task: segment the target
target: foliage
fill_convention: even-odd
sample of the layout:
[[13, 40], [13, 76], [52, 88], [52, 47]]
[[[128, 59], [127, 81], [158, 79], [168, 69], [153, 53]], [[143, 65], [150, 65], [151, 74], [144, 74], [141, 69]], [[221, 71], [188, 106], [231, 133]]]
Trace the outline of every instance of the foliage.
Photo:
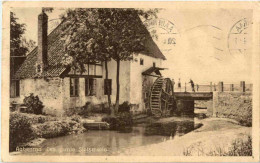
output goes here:
[[23, 101], [24, 103], [24, 105], [28, 108], [24, 111], [27, 113], [40, 114], [42, 114], [43, 107], [44, 107], [42, 102], [40, 100], [38, 96], [36, 95], [35, 97], [32, 92], [30, 95], [25, 97]]
[[126, 131], [130, 128], [129, 127], [131, 128], [133, 124], [133, 119], [131, 113], [125, 112], [120, 112], [122, 113], [118, 113], [116, 116], [117, 120], [117, 126], [118, 130], [122, 131]]
[[124, 102], [120, 105], [119, 106], [118, 112], [120, 113], [121, 112], [130, 112], [130, 108], [131, 106], [129, 102], [127, 101]]
[[[248, 95], [242, 96], [244, 95], [236, 94], [238, 95], [234, 94], [232, 96], [233, 98], [224, 94], [222, 98], [219, 101], [219, 106], [217, 106], [217, 117], [223, 117], [227, 118], [234, 119], [240, 123], [240, 125], [251, 127], [252, 125], [252, 97]], [[229, 102], [227, 103], [225, 103], [226, 98], [230, 98]]]
[[88, 102], [82, 107], [77, 107], [65, 109], [65, 115], [70, 117], [71, 116], [78, 115], [82, 117], [87, 117], [95, 113], [105, 114], [109, 114], [110, 112], [110, 110], [106, 103], [97, 104], [95, 105], [89, 102]]
[[74, 133], [80, 133], [85, 131], [83, 125], [74, 120], [64, 119], [66, 120], [50, 121], [41, 124], [37, 124], [33, 126], [33, 132], [37, 137], [46, 138], [52, 138], [60, 136], [62, 136]]
[[133, 119], [131, 113], [127, 112], [121, 112], [117, 114], [115, 115], [117, 116], [110, 116], [104, 117], [103, 116], [102, 121], [105, 122], [109, 123], [110, 127], [111, 130], [115, 130], [122, 131], [124, 132], [129, 130], [133, 125]]
[[200, 156], [252, 156], [252, 138], [249, 134], [245, 139], [240, 138], [236, 138], [232, 143], [230, 147], [226, 148], [224, 147], [226, 146], [221, 147], [217, 147], [213, 150], [211, 150], [207, 152], [206, 151], [204, 148], [198, 145], [196, 146], [192, 146], [184, 149], [183, 154], [183, 155], [188, 156], [194, 156], [194, 154]]
[[102, 122], [107, 122], [109, 124], [110, 128], [110, 130], [116, 130], [117, 128], [117, 118], [114, 116], [107, 116], [102, 118]]
[[228, 151], [226, 151], [220, 147], [215, 150], [216, 151], [211, 151], [206, 155], [213, 156], [252, 156], [252, 140], [251, 136], [247, 136], [247, 139], [245, 140], [238, 138], [233, 141], [231, 145], [232, 146], [228, 148]]
[[23, 45], [22, 42], [22, 35], [24, 34], [25, 30], [25, 24], [21, 24], [17, 22], [18, 20], [18, 18], [16, 18], [14, 13], [12, 11], [10, 14], [10, 31], [10, 55], [13, 56], [21, 56], [25, 55], [28, 50], [28, 48]]
[[233, 142], [231, 147], [228, 153], [226, 154], [229, 156], [252, 156], [252, 140], [251, 136], [248, 136], [246, 140], [247, 141], [241, 140], [243, 139], [238, 139]]
[[78, 115], [73, 115], [71, 118], [71, 120], [79, 123], [81, 122], [81, 117]]
[[31, 140], [35, 138], [51, 138], [55, 137], [62, 136], [74, 133], [81, 133], [85, 131], [85, 129], [81, 123], [80, 124], [80, 119], [82, 119], [78, 116], [74, 116], [70, 118], [65, 117], [61, 118], [54, 117], [41, 115], [37, 115], [24, 113], [12, 112], [10, 115], [10, 151], [14, 151], [17, 146], [23, 146]]
[[25, 117], [29, 119], [32, 124], [43, 123], [50, 121], [57, 121], [58, 119], [58, 117], [57, 117], [42, 115], [29, 114], [25, 113], [19, 113], [20, 115]]
[[[87, 8], [79, 8], [74, 10], [68, 10], [67, 15], [63, 17], [64, 21], [63, 27], [64, 27], [63, 31], [64, 47], [67, 54], [64, 58], [65, 62], [64, 65], [69, 65], [83, 72], [85, 71], [85, 64], [92, 62], [103, 61], [107, 62], [108, 60], [113, 59], [117, 62], [117, 87], [116, 104], [115, 108], [118, 109], [119, 101], [119, 77], [120, 61], [132, 60], [133, 53], [141, 52], [145, 50], [145, 40], [149, 34], [142, 22], [139, 16], [141, 16], [146, 19], [151, 16], [155, 16], [157, 11], [149, 10], [146, 11], [129, 8], [122, 9], [116, 8]], [[114, 113], [113, 109], [111, 113]]]
[[127, 60], [132, 59], [132, 52], [138, 52], [144, 48], [144, 44], [143, 42], [147, 33], [144, 28], [140, 27], [142, 23], [138, 15], [148, 18], [148, 14], [154, 13], [150, 10], [146, 12], [142, 10], [128, 9], [120, 9], [112, 8], [102, 9], [94, 8], [96, 9], [84, 8], [78, 8], [74, 10], [69, 9], [66, 14], [63, 18], [64, 21], [63, 26], [63, 33], [62, 35], [65, 42], [64, 46], [66, 53], [74, 59], [69, 63], [74, 67], [80, 69], [81, 71], [85, 71], [84, 64], [88, 63], [92, 61], [107, 61], [111, 59], [118, 60]]
[[11, 151], [15, 150], [15, 148], [23, 143], [24, 143], [33, 139], [34, 137], [33, 132], [31, 126], [31, 122], [29, 118], [19, 113], [15, 112], [11, 113], [10, 114], [10, 123], [9, 140], [9, 150]]
[[[51, 138], [61, 136], [67, 135], [71, 130], [69, 123], [65, 121], [51, 121], [49, 122], [48, 122], [34, 126], [34, 132], [37, 136], [38, 137], [47, 138]], [[74, 123], [76, 123], [75, 121]]]

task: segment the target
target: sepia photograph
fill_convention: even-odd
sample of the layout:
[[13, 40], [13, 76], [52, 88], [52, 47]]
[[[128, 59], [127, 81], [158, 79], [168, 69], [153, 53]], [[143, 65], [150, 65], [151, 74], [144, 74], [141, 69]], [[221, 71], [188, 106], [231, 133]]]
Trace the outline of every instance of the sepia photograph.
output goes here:
[[[2, 139], [6, 144], [5, 150], [8, 157], [24, 157], [29, 161], [30, 157], [53, 156], [61, 157], [80, 156], [76, 162], [85, 156], [125, 157], [148, 156], [158, 157], [167, 156], [182, 158], [209, 158], [233, 158], [238, 161], [242, 157], [246, 162], [259, 160], [259, 118], [259, 97], [259, 56], [255, 47], [259, 44], [259, 20], [256, 21], [256, 8], [260, 9], [259, 3], [255, 2], [247, 7], [241, 3], [237, 7], [230, 5], [202, 5], [196, 8], [193, 1], [191, 7], [184, 7], [178, 3], [179, 8], [165, 5], [144, 5], [151, 2], [144, 2], [139, 7], [137, 2], [130, 6], [105, 3], [99, 7], [76, 4], [69, 5], [36, 3], [32, 6], [28, 3], [18, 5], [6, 5], [3, 33], [8, 32], [2, 40], [4, 53], [2, 53], [2, 74], [2, 83], [7, 85], [5, 91], [2, 90], [2, 101], [6, 104], [2, 111]], [[47, 158], [43, 157], [45, 161], [55, 161]]]

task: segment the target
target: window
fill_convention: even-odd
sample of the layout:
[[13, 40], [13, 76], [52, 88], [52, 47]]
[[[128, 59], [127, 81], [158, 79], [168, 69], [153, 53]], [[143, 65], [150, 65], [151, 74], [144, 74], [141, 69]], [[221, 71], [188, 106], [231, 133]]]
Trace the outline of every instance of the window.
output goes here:
[[11, 89], [10, 96], [13, 97], [19, 97], [20, 95], [20, 81], [18, 80], [12, 80], [11, 82], [11, 86], [10, 91]]
[[153, 67], [156, 67], [156, 63], [154, 61], [153, 63]]
[[96, 95], [96, 79], [90, 78], [85, 78], [85, 95], [88, 96], [92, 96]]
[[79, 94], [79, 88], [78, 90], [79, 86], [79, 78], [70, 78], [70, 96], [78, 96]]
[[144, 61], [141, 57], [140, 59], [140, 65], [143, 65], [144, 63]]
[[36, 65], [36, 72], [37, 74], [41, 74], [42, 72], [42, 65], [38, 63]]

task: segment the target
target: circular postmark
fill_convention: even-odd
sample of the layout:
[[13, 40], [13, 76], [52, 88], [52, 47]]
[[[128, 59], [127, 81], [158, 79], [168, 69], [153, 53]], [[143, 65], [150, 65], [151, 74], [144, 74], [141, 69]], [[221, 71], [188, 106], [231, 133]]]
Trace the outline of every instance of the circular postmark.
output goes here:
[[164, 48], [163, 49], [167, 51], [173, 50], [172, 49], [175, 45], [176, 47], [177, 41], [178, 36], [179, 38], [179, 33], [177, 28], [176, 28], [175, 24], [170, 21], [166, 19], [160, 18], [155, 18], [157, 19], [153, 19], [147, 20], [144, 22], [144, 24], [149, 32], [150, 32], [152, 38], [157, 41], [163, 44]]
[[250, 44], [250, 32], [251, 34], [249, 27], [250, 23], [249, 22], [246, 18], [243, 18], [235, 23], [231, 28], [228, 35], [228, 44], [227, 44], [229, 52], [232, 55], [237, 55], [241, 54], [245, 55], [249, 52], [248, 51]]

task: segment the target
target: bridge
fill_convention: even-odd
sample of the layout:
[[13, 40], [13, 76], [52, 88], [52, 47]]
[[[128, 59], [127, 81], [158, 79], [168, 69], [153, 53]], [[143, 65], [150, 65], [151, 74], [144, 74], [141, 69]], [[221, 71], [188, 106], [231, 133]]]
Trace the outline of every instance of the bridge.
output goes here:
[[177, 100], [209, 100], [213, 99], [213, 92], [174, 92], [174, 96], [175, 96]]

